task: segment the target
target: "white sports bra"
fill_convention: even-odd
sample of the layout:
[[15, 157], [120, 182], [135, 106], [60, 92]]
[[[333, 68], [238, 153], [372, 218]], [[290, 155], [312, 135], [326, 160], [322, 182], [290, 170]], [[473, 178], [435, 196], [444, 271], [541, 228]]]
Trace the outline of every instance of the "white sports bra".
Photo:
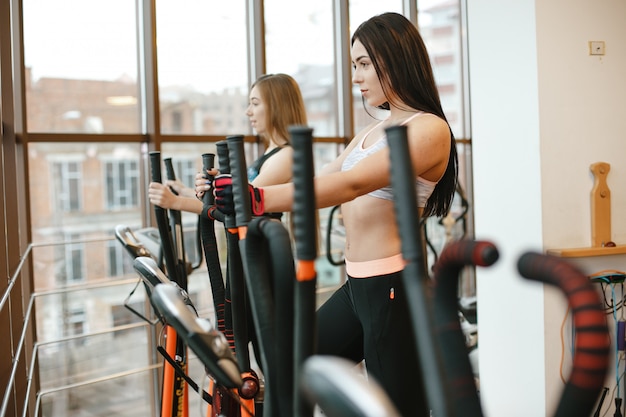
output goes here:
[[[384, 135], [373, 144], [366, 148], [363, 147], [365, 140], [371, 132], [385, 121], [382, 121], [368, 131], [345, 159], [342, 164], [341, 171], [347, 171], [353, 168], [358, 162], [367, 157], [388, 146], [386, 135]], [[417, 177], [416, 182], [416, 190], [418, 203], [418, 207], [424, 208], [437, 183], [425, 179], [421, 177]], [[373, 191], [367, 194], [370, 196], [387, 200], [394, 200], [392, 187], [389, 185]], [[401, 123], [402, 126], [407, 123], [415, 117], [426, 113], [422, 112], [418, 112]]]

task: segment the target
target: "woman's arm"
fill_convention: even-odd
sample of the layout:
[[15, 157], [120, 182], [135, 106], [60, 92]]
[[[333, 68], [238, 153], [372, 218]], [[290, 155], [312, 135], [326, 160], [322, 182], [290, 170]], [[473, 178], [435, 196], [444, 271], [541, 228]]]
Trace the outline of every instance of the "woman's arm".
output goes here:
[[258, 175], [251, 183], [253, 186], [260, 187], [290, 182], [293, 174], [293, 148], [288, 146], [283, 148], [267, 159], [262, 166]]
[[[337, 171], [314, 177], [314, 183], [316, 203], [317, 208], [328, 207], [344, 203], [360, 196], [389, 184], [389, 166], [387, 150], [381, 150], [360, 162], [348, 171]], [[292, 211], [294, 189], [293, 183], [263, 187], [265, 212], [271, 212]], [[371, 168], [369, 168], [368, 160], [371, 164]]]
[[184, 197], [175, 195], [168, 186], [162, 184], [157, 182], [151, 182], [149, 185], [148, 196], [151, 203], [165, 209], [171, 209], [201, 214], [203, 205], [201, 201], [194, 197]]
[[[390, 159], [387, 147], [359, 161], [350, 171], [333, 171], [317, 176], [314, 181], [316, 204], [318, 208], [328, 207], [344, 203], [390, 184]], [[450, 139], [449, 127], [445, 121], [433, 115], [426, 115], [415, 119], [409, 124], [407, 132], [415, 176], [421, 176], [429, 180], [438, 181], [445, 171], [449, 155]], [[266, 212], [285, 211], [291, 211], [293, 202], [293, 183], [284, 185], [263, 187], [264, 197], [264, 204]], [[347, 148], [338, 159], [345, 158]]]

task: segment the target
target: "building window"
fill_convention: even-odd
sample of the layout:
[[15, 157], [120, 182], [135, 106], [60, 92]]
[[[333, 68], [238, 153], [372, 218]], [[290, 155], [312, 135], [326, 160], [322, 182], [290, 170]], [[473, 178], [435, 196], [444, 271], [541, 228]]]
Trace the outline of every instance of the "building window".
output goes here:
[[189, 187], [193, 187], [195, 183], [195, 177], [197, 170], [196, 165], [196, 161], [191, 159], [177, 158], [173, 163], [175, 172], [178, 180], [179, 180], [184, 184]]
[[129, 160], [111, 161], [104, 162], [105, 170], [106, 208], [110, 210], [116, 210], [134, 208], [138, 206], [139, 196], [139, 177], [138, 160]]
[[179, 111], [173, 111], [171, 115], [172, 117], [172, 132], [175, 133], [181, 132], [183, 127], [183, 123], [182, 118], [183, 120], [182, 113]]
[[131, 257], [129, 255], [118, 241], [107, 241], [108, 259], [108, 277], [115, 277], [134, 273], [134, 270]]
[[[86, 314], [83, 308], [79, 307], [73, 307], [68, 310], [67, 315], [67, 319], [68, 331], [70, 336], [76, 336], [84, 334], [86, 331]], [[85, 340], [82, 338], [81, 342]]]
[[66, 162], [57, 162], [53, 163], [53, 180], [55, 184], [54, 188], [58, 194], [54, 200], [58, 209], [63, 212], [72, 212], [81, 210], [81, 162]]
[[80, 236], [76, 234], [67, 234], [64, 245], [57, 246], [56, 253], [57, 252], [55, 274], [58, 283], [67, 284], [71, 284], [85, 281], [84, 243], [76, 243]]

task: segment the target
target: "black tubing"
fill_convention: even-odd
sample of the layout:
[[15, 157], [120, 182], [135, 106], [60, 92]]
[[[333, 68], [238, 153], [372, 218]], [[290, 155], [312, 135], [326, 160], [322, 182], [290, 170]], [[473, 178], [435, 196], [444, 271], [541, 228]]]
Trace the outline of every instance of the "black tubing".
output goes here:
[[[154, 205], [155, 218], [160, 237], [162, 250], [168, 277], [172, 281], [176, 283], [182, 290], [187, 290], [187, 284], [186, 275], [180, 275], [180, 268], [178, 267], [176, 254], [171, 231], [168, 222], [167, 211], [160, 206]], [[185, 397], [184, 392], [184, 386], [185, 380], [181, 377], [176, 377], [172, 389], [172, 393], [166, 393], [164, 389], [162, 395], [171, 395], [173, 399], [171, 404], [178, 404], [184, 406]], [[153, 182], [162, 183], [161, 166], [161, 154], [157, 151], [153, 151], [149, 153], [151, 172], [151, 178]], [[176, 335], [176, 346], [175, 353], [178, 357], [180, 366], [186, 370], [186, 348], [180, 336]], [[174, 406], [171, 413], [178, 412]]]
[[250, 340], [249, 336], [247, 298], [242, 257], [239, 246], [239, 238], [235, 230], [230, 229], [226, 231], [227, 244], [227, 279], [228, 287], [226, 304], [227, 324], [227, 330], [232, 336], [236, 354], [242, 371], [250, 370], [250, 358], [248, 344]]
[[[216, 328], [221, 332], [225, 334], [224, 307], [225, 300], [224, 283], [215, 233], [214, 222], [206, 216], [200, 216], [200, 225], [203, 247], [212, 294], [215, 312]], [[203, 167], [203, 172], [214, 167], [215, 154], [206, 153], [202, 155]], [[208, 206], [213, 205], [213, 196], [212, 192], [206, 192], [203, 196], [203, 205]]]
[[312, 135], [313, 129], [301, 126], [291, 126], [289, 130], [294, 151], [293, 156], [293, 167], [294, 201], [293, 208], [296, 254], [298, 269], [296, 277], [295, 291], [294, 380], [294, 414], [299, 417], [313, 416], [313, 406], [304, 399], [299, 390], [298, 382], [301, 378], [303, 364], [306, 359], [314, 354], [315, 344], [315, 332], [311, 330], [316, 328], [316, 273], [314, 263], [317, 256], [317, 236], [316, 205], [314, 185], [314, 162], [312, 150]]
[[[184, 243], [184, 238], [182, 220], [182, 215], [179, 210], [169, 209], [169, 215], [170, 229], [172, 232], [172, 239], [174, 250], [175, 248], [177, 262], [176, 267], [178, 271], [177, 273], [179, 277], [183, 282], [187, 282], [187, 272], [186, 257]], [[171, 158], [164, 158], [163, 160], [166, 170], [166, 179], [174, 181], [176, 177]], [[174, 194], [178, 194], [172, 189], [171, 189]]]
[[420, 218], [416, 203], [415, 176], [411, 162], [407, 136], [407, 126], [399, 125], [385, 129], [390, 153], [391, 167], [391, 183], [394, 194], [394, 208], [402, 245], [402, 256], [407, 263], [402, 275], [413, 326], [413, 335], [422, 377], [420, 389], [416, 390], [416, 395], [420, 395], [422, 390], [426, 395], [426, 399], [434, 415], [438, 417], [450, 417], [452, 408], [447, 388], [442, 360], [438, 343], [435, 336], [432, 301], [428, 296], [427, 288], [429, 279], [426, 261], [424, 257], [422, 231], [419, 224]]
[[556, 410], [555, 417], [581, 417], [590, 415], [603, 387], [611, 360], [611, 346], [610, 335], [600, 297], [593, 284], [582, 272], [566, 261], [549, 255], [527, 252], [520, 257], [517, 266], [521, 275], [530, 280], [538, 281], [558, 287], [565, 295], [571, 310], [575, 336], [573, 362], [571, 372]]
[[496, 262], [499, 256], [498, 250], [492, 243], [467, 240], [451, 242], [443, 250], [438, 261], [434, 266], [434, 295], [435, 327], [440, 344], [448, 383], [455, 388], [450, 390], [453, 402], [454, 416], [480, 417], [483, 415], [465, 340], [458, 316], [458, 288], [459, 276], [464, 267], [468, 265], [481, 266], [489, 266]]
[[339, 266], [345, 264], [345, 259], [335, 260], [332, 254], [332, 244], [331, 240], [333, 219], [335, 215], [338, 211], [342, 205], [336, 205], [330, 210], [329, 214], [326, 232], [326, 241], [325, 239], [326, 247], [326, 257], [329, 263], [334, 266]]
[[[279, 220], [261, 217], [253, 219], [249, 224], [247, 236], [245, 240], [244, 267], [247, 268], [246, 281], [253, 319], [256, 325], [260, 345], [267, 362], [263, 369], [266, 376], [270, 375], [270, 382], [266, 384], [266, 399], [268, 388], [274, 409], [281, 416], [293, 416], [294, 385], [294, 283], [295, 269], [289, 233]], [[312, 332], [312, 328], [307, 328], [308, 332]]]
[[[250, 338], [250, 332], [248, 326], [248, 306], [247, 293], [245, 285], [244, 269], [238, 242], [239, 238], [236, 226], [236, 216], [228, 215], [224, 217], [224, 224], [226, 231], [227, 251], [228, 255], [227, 262], [227, 305], [226, 316], [228, 320], [227, 327], [232, 333], [237, 355], [242, 371], [250, 370], [250, 355], [248, 345]], [[236, 169], [239, 174], [244, 176], [240, 179], [243, 186], [247, 187], [247, 179], [244, 144], [242, 135], [227, 136], [225, 140], [217, 143], [218, 157], [221, 173], [229, 173], [233, 171], [231, 164], [239, 164]], [[233, 185], [233, 195], [236, 189]], [[242, 188], [247, 192], [247, 188]]]
[[[260, 353], [259, 361], [264, 372], [265, 380], [265, 389], [263, 410], [270, 415], [278, 415], [278, 397], [275, 388], [274, 376], [277, 364], [274, 353], [275, 327], [274, 319], [275, 315], [273, 291], [268, 258], [264, 249], [264, 240], [258, 233], [247, 233], [245, 238], [239, 240], [239, 244], [246, 283], [255, 330]], [[251, 222], [265, 222], [266, 218], [256, 218]]]

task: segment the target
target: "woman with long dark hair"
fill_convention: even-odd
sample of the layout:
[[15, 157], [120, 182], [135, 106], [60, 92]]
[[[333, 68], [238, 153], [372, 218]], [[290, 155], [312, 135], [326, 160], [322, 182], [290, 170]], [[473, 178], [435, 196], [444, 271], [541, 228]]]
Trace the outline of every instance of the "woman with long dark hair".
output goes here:
[[[390, 161], [385, 129], [394, 125], [406, 125], [419, 207], [423, 216], [444, 216], [448, 212], [455, 192], [458, 166], [455, 140], [442, 109], [426, 47], [416, 27], [401, 14], [385, 13], [371, 18], [358, 27], [351, 40], [353, 83], [359, 86], [365, 105], [388, 110], [388, 117], [381, 121], [376, 121], [358, 133], [338, 158], [323, 168], [314, 180], [317, 207], [328, 207], [340, 204], [346, 233], [345, 254], [347, 281], [318, 311], [318, 354], [337, 355], [359, 362], [364, 359], [367, 372], [379, 381], [402, 414], [408, 416], [429, 416], [429, 411], [421, 385], [421, 374], [411, 333], [411, 321], [401, 276], [405, 263], [401, 253], [401, 242], [396, 223], [392, 190], [390, 186]], [[253, 213], [290, 211], [293, 203], [293, 183], [251, 189]], [[231, 181], [229, 176], [217, 176], [213, 184], [217, 208], [227, 213], [233, 211]], [[211, 185], [197, 178], [196, 191], [201, 193], [210, 189]]]

